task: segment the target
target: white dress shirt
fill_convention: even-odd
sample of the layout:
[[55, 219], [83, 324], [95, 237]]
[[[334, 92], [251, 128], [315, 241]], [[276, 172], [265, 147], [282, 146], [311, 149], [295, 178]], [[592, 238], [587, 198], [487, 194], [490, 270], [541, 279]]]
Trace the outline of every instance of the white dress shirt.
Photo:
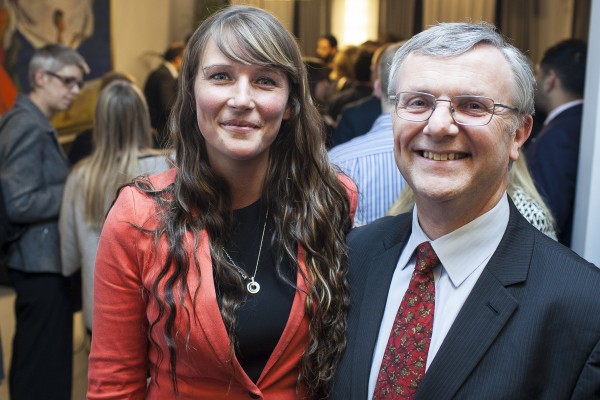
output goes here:
[[397, 312], [403, 297], [409, 285], [416, 261], [415, 249], [421, 243], [429, 240], [442, 264], [433, 269], [435, 284], [435, 306], [432, 336], [427, 359], [426, 370], [430, 365], [455, 319], [478, 279], [500, 242], [508, 224], [510, 209], [506, 193], [494, 208], [466, 225], [433, 241], [428, 238], [419, 225], [416, 205], [413, 211], [412, 233], [400, 256], [392, 279], [376, 345], [374, 351], [369, 379], [368, 398], [372, 398], [383, 357]]
[[176, 67], [171, 63], [167, 61], [164, 61], [163, 64], [169, 71], [174, 79], [178, 79], [179, 73]]

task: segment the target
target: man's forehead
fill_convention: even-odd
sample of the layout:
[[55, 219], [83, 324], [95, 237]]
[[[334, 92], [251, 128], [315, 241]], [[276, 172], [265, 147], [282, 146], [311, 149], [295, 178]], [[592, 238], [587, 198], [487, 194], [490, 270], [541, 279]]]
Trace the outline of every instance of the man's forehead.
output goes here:
[[408, 55], [400, 66], [397, 89], [401, 86], [403, 90], [417, 80], [421, 79], [430, 81], [430, 83], [451, 84], [450, 80], [454, 78], [491, 81], [496, 81], [500, 78], [508, 81], [512, 80], [512, 73], [508, 62], [500, 50], [490, 45], [477, 45], [468, 51], [455, 56], [440, 56], [424, 54], [413, 52]]
[[56, 71], [54, 72], [67, 76], [81, 77], [83, 76], [83, 72], [79, 66], [72, 64], [64, 66]]

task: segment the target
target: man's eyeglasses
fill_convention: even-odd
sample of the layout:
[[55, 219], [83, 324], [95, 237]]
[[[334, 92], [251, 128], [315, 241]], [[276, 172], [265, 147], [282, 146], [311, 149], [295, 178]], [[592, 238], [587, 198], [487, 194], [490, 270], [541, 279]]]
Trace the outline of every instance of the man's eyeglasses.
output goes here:
[[433, 94], [418, 92], [401, 92], [395, 95], [390, 96], [390, 100], [395, 102], [395, 106], [396, 114], [402, 119], [414, 122], [425, 122], [431, 117], [437, 105], [437, 102], [448, 102], [450, 105], [450, 111], [453, 119], [457, 124], [465, 126], [480, 126], [487, 125], [491, 120], [497, 107], [504, 108], [514, 111], [518, 111], [517, 108], [502, 104], [496, 103], [490, 98], [482, 96], [462, 95], [453, 97], [449, 100], [445, 99], [437, 99]]
[[81, 90], [84, 86], [84, 82], [80, 80], [75, 77], [69, 76], [63, 76], [51, 71], [46, 70], [45, 73], [60, 80], [64, 85], [71, 89], [76, 86]]

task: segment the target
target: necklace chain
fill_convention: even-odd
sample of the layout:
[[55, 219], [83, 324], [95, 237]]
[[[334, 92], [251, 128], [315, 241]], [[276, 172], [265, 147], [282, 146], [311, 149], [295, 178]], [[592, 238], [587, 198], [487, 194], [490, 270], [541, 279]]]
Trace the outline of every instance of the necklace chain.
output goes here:
[[224, 247], [223, 246], [223, 251], [225, 255], [228, 259], [231, 264], [235, 267], [244, 280], [250, 279], [250, 282], [247, 283], [246, 287], [249, 293], [254, 294], [258, 293], [260, 289], [260, 284], [255, 280], [259, 264], [263, 243], [269, 212], [269, 209], [267, 209], [260, 242], [258, 254], [254, 272], [253, 276], [249, 277], [247, 273], [235, 263]]

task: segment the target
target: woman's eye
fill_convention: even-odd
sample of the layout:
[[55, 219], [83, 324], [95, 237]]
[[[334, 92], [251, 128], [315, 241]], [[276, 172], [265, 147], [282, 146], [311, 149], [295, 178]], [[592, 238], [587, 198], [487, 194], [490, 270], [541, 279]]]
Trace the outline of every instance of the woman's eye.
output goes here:
[[269, 86], [275, 86], [276, 84], [275, 80], [272, 79], [267, 77], [260, 77], [262, 78], [258, 78], [256, 82], [260, 85]]
[[211, 80], [220, 81], [228, 80], [229, 78], [227, 74], [225, 73], [215, 73], [210, 76], [210, 78]]

